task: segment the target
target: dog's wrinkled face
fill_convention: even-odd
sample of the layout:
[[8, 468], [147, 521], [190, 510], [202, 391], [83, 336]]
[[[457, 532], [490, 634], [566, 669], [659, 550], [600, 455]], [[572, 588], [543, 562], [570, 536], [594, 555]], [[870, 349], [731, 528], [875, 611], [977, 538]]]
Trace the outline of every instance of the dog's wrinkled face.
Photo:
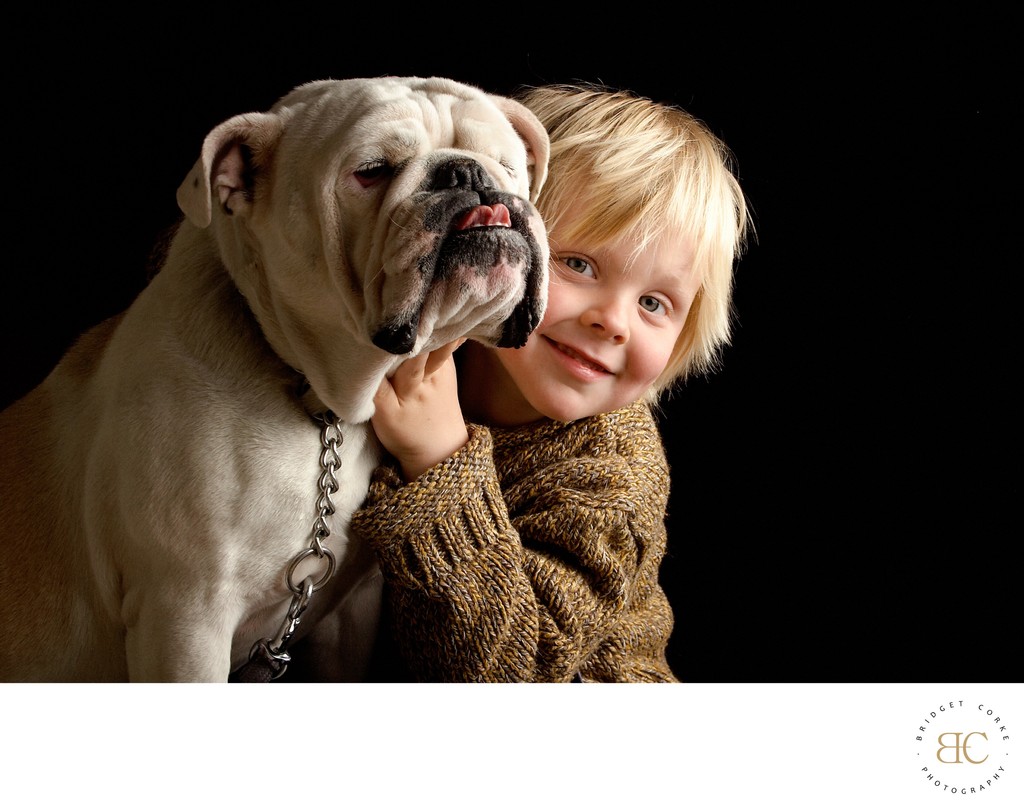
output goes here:
[[[344, 370], [332, 356], [350, 351], [353, 341], [393, 369], [403, 359], [465, 335], [500, 348], [521, 346], [541, 319], [546, 301], [547, 242], [543, 224], [533, 204], [546, 173], [548, 138], [537, 118], [520, 104], [447, 79], [385, 78], [313, 82], [293, 90], [268, 112], [237, 116], [214, 129], [205, 141], [202, 156], [179, 191], [179, 202], [191, 222], [205, 228], [213, 218], [221, 253], [273, 346], [284, 359], [305, 373], [325, 401], [336, 402], [355, 379], [336, 379]], [[348, 374], [370, 374], [353, 366]]]
[[[373, 343], [394, 354], [404, 354], [442, 325], [452, 337], [463, 331], [502, 347], [519, 347], [538, 323], [539, 301], [530, 286], [538, 283], [539, 242], [544, 238], [527, 199], [504, 190], [499, 178], [511, 176], [508, 167], [488, 171], [479, 159], [445, 151], [422, 161], [411, 174], [414, 182], [425, 170], [426, 174], [409, 197], [392, 189], [381, 192], [384, 202], [378, 235], [368, 246], [368, 266], [380, 266], [383, 272], [368, 281], [368, 322], [381, 325], [373, 333]], [[367, 179], [368, 187], [377, 180], [377, 167]], [[401, 168], [409, 173], [411, 162]]]

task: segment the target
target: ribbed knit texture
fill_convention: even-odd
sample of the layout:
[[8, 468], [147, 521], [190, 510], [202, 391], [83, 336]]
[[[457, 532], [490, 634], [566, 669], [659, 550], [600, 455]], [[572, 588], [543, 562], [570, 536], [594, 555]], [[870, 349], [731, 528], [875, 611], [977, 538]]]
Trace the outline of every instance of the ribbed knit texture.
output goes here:
[[547, 421], [510, 430], [469, 425], [469, 444], [413, 482], [405, 485], [396, 467], [386, 464], [375, 472], [366, 504], [352, 519], [352, 531], [373, 543], [383, 572], [394, 641], [413, 678], [433, 682], [569, 682], [578, 671], [585, 681], [628, 682], [676, 682], [664, 656], [674, 617], [657, 575], [666, 547], [665, 515], [669, 488], [669, 471], [658, 427], [647, 405], [641, 404], [567, 424]]

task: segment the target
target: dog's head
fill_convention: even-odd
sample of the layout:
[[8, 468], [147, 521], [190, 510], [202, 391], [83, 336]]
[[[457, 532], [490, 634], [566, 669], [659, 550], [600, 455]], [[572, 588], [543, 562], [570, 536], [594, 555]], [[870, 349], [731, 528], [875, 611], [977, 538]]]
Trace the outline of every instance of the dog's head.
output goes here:
[[388, 77], [310, 82], [295, 89], [266, 112], [237, 115], [214, 128], [205, 139], [199, 159], [177, 192], [179, 204], [191, 226], [215, 232], [219, 253], [278, 355], [306, 376], [320, 399], [346, 420], [361, 421], [372, 415], [372, 397], [381, 378], [406, 358], [464, 336], [498, 347], [520, 347], [541, 319], [546, 302], [547, 240], [542, 221], [533, 204], [547, 174], [548, 137], [538, 119], [519, 102], [444, 78]]

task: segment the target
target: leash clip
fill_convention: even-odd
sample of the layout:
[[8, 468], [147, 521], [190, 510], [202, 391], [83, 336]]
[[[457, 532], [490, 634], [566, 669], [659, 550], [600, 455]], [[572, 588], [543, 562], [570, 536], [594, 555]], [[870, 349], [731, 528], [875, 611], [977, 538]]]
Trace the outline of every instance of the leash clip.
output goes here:
[[249, 653], [250, 663], [260, 659], [267, 663], [271, 669], [271, 679], [277, 679], [284, 674], [292, 658], [285, 650], [289, 644], [316, 588], [311, 576], [307, 576], [300, 591], [293, 598], [285, 618], [275, 638], [266, 638], [256, 641]]

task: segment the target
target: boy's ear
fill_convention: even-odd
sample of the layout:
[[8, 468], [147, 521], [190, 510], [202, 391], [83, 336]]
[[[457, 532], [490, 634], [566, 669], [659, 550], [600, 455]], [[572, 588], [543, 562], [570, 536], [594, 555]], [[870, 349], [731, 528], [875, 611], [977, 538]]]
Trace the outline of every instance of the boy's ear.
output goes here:
[[526, 146], [529, 177], [530, 199], [535, 205], [547, 176], [550, 144], [548, 134], [543, 125], [533, 112], [523, 104], [509, 97], [492, 95], [493, 99], [504, 113]]

